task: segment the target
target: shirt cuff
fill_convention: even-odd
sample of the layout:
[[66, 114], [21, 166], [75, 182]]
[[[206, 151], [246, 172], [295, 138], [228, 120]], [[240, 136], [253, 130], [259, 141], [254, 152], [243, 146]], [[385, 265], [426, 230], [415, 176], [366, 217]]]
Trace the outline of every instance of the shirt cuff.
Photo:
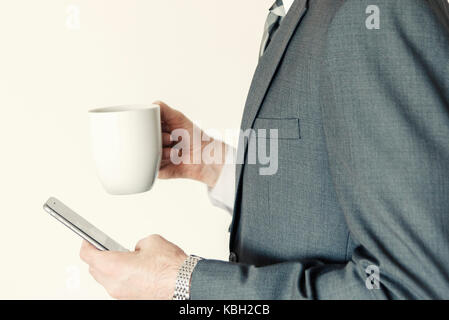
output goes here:
[[226, 150], [225, 163], [216, 184], [213, 188], [208, 188], [208, 195], [210, 200], [213, 205], [222, 208], [230, 213], [234, 212], [233, 211], [235, 196], [235, 156], [236, 152], [234, 148], [230, 147]]

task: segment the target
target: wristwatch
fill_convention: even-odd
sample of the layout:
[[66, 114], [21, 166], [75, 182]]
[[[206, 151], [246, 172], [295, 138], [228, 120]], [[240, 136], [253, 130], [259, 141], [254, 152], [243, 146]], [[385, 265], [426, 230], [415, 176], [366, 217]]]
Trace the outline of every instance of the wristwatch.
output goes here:
[[190, 255], [184, 262], [178, 271], [173, 299], [174, 300], [190, 300], [190, 283], [192, 274], [194, 269], [197, 264], [202, 258], [192, 255]]

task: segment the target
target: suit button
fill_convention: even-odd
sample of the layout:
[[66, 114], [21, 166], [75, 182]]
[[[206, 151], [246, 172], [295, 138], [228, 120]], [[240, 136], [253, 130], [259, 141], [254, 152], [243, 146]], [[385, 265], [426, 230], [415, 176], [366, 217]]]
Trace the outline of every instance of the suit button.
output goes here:
[[237, 262], [238, 258], [237, 260], [237, 256], [236, 253], [232, 252], [231, 252], [229, 256], [229, 261], [234, 263]]

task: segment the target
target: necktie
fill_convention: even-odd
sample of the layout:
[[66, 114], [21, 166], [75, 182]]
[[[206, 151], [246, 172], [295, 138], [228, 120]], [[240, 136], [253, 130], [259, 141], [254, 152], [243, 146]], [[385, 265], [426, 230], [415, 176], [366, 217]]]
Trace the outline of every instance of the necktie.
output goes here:
[[272, 38], [279, 27], [282, 20], [286, 14], [284, 6], [282, 0], [277, 0], [274, 4], [270, 9], [265, 25], [263, 37], [260, 50], [260, 56], [261, 58], [270, 43]]

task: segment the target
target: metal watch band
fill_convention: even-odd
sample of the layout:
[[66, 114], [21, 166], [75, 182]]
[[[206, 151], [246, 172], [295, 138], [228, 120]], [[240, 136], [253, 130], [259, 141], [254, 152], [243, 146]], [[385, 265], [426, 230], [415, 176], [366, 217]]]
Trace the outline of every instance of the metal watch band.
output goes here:
[[173, 300], [190, 300], [190, 284], [191, 276], [196, 265], [202, 258], [192, 255], [190, 255], [184, 262], [180, 268], [177, 276], [174, 294], [173, 296]]

